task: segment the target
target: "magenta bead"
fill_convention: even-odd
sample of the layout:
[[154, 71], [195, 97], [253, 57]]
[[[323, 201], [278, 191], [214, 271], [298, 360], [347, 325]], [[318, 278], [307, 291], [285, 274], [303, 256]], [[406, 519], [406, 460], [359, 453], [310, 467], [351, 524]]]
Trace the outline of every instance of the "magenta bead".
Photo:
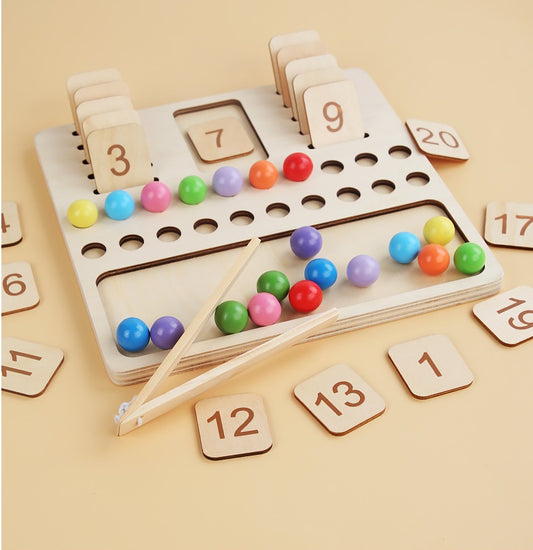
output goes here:
[[166, 210], [170, 204], [171, 200], [171, 192], [167, 185], [158, 181], [152, 181], [144, 186], [141, 193], [141, 205], [147, 210], [151, 212], [162, 212]]
[[275, 296], [266, 292], [260, 292], [251, 298], [248, 304], [248, 312], [251, 319], [257, 326], [265, 326], [275, 324], [279, 319], [282, 311], [281, 304]]

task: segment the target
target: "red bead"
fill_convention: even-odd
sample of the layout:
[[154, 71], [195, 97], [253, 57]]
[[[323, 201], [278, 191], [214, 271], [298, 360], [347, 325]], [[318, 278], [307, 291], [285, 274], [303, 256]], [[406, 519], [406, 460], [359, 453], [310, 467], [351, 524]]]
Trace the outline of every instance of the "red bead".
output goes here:
[[312, 172], [313, 168], [313, 164], [311, 158], [307, 155], [301, 152], [297, 152], [289, 155], [285, 160], [283, 166], [283, 171], [286, 178], [292, 181], [300, 182], [306, 180]]
[[291, 306], [297, 311], [303, 313], [308, 313], [318, 308], [321, 304], [323, 295], [321, 289], [315, 282], [308, 280], [301, 280], [293, 285], [290, 290], [288, 295]]

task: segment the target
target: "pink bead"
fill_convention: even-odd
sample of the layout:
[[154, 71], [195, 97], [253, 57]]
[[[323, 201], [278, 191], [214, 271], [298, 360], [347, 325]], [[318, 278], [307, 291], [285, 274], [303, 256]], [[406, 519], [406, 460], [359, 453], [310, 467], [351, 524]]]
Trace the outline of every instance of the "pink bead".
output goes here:
[[162, 212], [167, 209], [170, 204], [171, 198], [171, 192], [167, 185], [158, 181], [152, 181], [144, 186], [141, 193], [141, 205], [147, 210], [151, 212]]
[[251, 319], [257, 326], [266, 326], [276, 323], [280, 317], [282, 308], [280, 303], [274, 295], [266, 292], [260, 292], [251, 298], [248, 304], [248, 312]]

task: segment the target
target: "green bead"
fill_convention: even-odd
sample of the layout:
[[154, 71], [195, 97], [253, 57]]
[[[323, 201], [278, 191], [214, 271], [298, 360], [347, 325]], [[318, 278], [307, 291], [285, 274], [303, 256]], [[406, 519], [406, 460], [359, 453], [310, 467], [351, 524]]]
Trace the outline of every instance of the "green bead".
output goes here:
[[237, 301], [231, 300], [220, 303], [215, 310], [215, 316], [214, 314], [215, 323], [220, 330], [226, 334], [232, 334], [240, 332], [246, 327], [248, 320], [248, 312], [246, 306]]
[[206, 198], [207, 187], [204, 181], [198, 176], [193, 175], [183, 178], [181, 181], [178, 188], [178, 193], [181, 201], [187, 204], [193, 205], [201, 203]]
[[485, 264], [485, 254], [482, 248], [478, 244], [471, 242], [466, 242], [459, 246], [454, 253], [454, 263], [457, 269], [462, 273], [468, 275], [479, 273], [483, 268]]
[[257, 281], [257, 292], [267, 292], [273, 295], [281, 302], [288, 294], [290, 287], [289, 281], [286, 275], [279, 271], [271, 270], [262, 274]]

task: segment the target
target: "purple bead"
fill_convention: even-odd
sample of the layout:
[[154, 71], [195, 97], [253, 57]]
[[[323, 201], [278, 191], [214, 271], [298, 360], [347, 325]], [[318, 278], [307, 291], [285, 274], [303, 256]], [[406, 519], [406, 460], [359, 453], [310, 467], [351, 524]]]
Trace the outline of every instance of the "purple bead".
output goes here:
[[322, 246], [322, 238], [318, 230], [310, 226], [305, 226], [297, 229], [293, 232], [290, 238], [290, 246], [295, 255], [302, 259], [308, 259], [316, 255], [320, 250]]
[[233, 167], [227, 166], [223, 166], [216, 170], [216, 171], [213, 175], [212, 182], [213, 188], [216, 193], [222, 196], [229, 197], [237, 195], [243, 187], [243, 177], [239, 170]]
[[349, 280], [357, 287], [368, 287], [378, 279], [380, 272], [379, 263], [371, 256], [362, 254], [351, 259], [347, 267], [347, 275]]
[[182, 335], [184, 331], [184, 326], [179, 320], [171, 316], [164, 316], [157, 319], [152, 325], [150, 333], [153, 343], [158, 347], [162, 349], [171, 349]]

